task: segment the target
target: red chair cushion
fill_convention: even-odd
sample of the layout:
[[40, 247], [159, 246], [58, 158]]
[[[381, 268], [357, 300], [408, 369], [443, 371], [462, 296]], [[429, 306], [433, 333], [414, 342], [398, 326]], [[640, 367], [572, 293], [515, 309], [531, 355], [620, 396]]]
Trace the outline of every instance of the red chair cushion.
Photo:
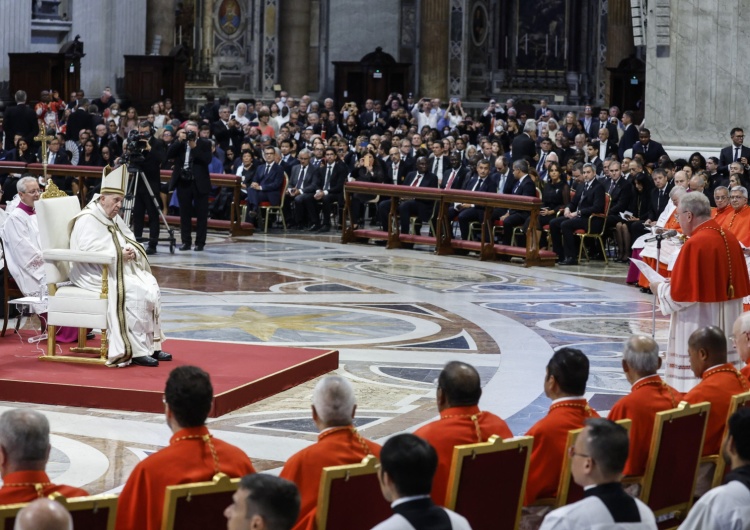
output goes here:
[[574, 233], [578, 235], [581, 235], [586, 233], [586, 231], [582, 229], [578, 229], [580, 230], [576, 230]]

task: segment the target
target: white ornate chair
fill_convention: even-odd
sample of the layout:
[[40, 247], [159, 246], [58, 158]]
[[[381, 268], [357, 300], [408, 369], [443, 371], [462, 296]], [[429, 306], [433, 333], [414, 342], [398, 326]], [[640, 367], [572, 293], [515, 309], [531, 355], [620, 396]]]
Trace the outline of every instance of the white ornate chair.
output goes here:
[[[107, 322], [108, 267], [113, 263], [113, 257], [104, 253], [75, 251], [70, 249], [69, 223], [81, 210], [78, 197], [68, 196], [51, 184], [36, 204], [37, 215], [49, 294], [48, 315], [48, 349], [47, 354], [40, 356], [41, 360], [53, 361], [102, 364], [106, 362], [108, 347], [106, 332]], [[102, 286], [101, 292], [93, 292], [69, 284], [70, 262], [103, 265]], [[71, 352], [79, 354], [96, 354], [95, 358], [70, 355], [57, 355], [56, 351], [55, 326], [78, 327], [78, 346], [71, 348]], [[102, 330], [100, 348], [86, 347], [87, 328], [97, 328]]]

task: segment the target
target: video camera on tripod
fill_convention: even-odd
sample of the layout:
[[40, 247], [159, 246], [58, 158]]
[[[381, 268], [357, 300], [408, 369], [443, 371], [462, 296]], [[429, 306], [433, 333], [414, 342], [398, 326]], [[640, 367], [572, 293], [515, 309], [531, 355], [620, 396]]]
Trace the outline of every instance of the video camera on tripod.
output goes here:
[[126, 144], [121, 157], [124, 163], [129, 165], [138, 164], [145, 161], [145, 156], [144, 152], [149, 141], [149, 135], [140, 133], [137, 129], [132, 129], [128, 135], [126, 140]]

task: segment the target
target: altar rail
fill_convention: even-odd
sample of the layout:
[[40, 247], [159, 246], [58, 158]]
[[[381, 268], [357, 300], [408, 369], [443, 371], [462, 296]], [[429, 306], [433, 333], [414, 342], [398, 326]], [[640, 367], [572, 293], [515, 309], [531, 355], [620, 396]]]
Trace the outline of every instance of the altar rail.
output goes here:
[[[454, 254], [457, 249], [478, 252], [481, 260], [491, 260], [499, 256], [520, 257], [524, 259], [527, 267], [536, 265], [553, 266], [557, 258], [553, 252], [540, 250], [535, 229], [526, 236], [526, 248], [494, 243], [493, 235], [492, 211], [495, 207], [529, 211], [531, 216], [530, 226], [535, 226], [542, 206], [542, 201], [536, 197], [531, 197], [459, 190], [444, 190], [437, 188], [414, 187], [398, 185], [357, 182], [350, 182], [345, 185], [344, 227], [342, 233], [342, 243], [349, 243], [364, 239], [386, 240], [386, 248], [402, 248], [404, 243], [418, 244], [434, 246], [436, 255]], [[437, 202], [437, 218], [434, 237], [399, 233], [398, 204], [402, 198], [429, 200]], [[352, 193], [361, 193], [369, 195], [377, 195], [391, 199], [387, 231], [367, 229], [354, 230], [352, 226], [354, 222], [350, 206]], [[481, 233], [481, 241], [468, 241], [452, 238], [451, 224], [453, 220], [447, 218], [449, 207], [455, 203], [467, 203], [485, 207]]]
[[[242, 177], [233, 175], [211, 173], [210, 177], [212, 186], [231, 187], [233, 194], [232, 206], [229, 220], [208, 219], [208, 228], [218, 230], [227, 230], [232, 237], [254, 235], [254, 225], [242, 222], [241, 215], [240, 194], [242, 182]], [[83, 208], [85, 199], [83, 193], [84, 185], [87, 179], [101, 179], [102, 167], [84, 167], [72, 165], [47, 165], [47, 176], [57, 176], [72, 177], [78, 179], [79, 199]], [[27, 164], [22, 162], [9, 161], [0, 161], [0, 173], [28, 173], [38, 176], [44, 174], [44, 166], [40, 163]], [[160, 180], [167, 183], [171, 180], [172, 170], [161, 170], [160, 175]], [[179, 216], [168, 216], [166, 217], [168, 224], [179, 226], [180, 222]], [[6, 195], [8, 199], [15, 194], [15, 190], [8, 190]], [[197, 224], [194, 217], [193, 225]]]

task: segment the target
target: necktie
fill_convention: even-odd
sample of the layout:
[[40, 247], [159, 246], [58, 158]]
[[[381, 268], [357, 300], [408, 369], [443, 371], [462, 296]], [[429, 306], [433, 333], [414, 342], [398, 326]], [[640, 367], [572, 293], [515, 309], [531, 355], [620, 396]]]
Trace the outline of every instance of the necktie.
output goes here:
[[452, 185], [453, 182], [457, 173], [455, 169], [454, 169], [451, 174], [445, 188], [447, 189], [451, 189]]
[[600, 129], [604, 129], [606, 126], [606, 121], [602, 122], [600, 122]]
[[648, 149], [648, 143], [644, 145], [644, 153], [647, 153]]
[[501, 174], [499, 179], [498, 186], [498, 190], [497, 190], [499, 194], [503, 194], [507, 176], [503, 174]]
[[521, 181], [519, 180], [514, 187], [512, 193], [515, 194], [520, 187], [521, 183]]
[[615, 186], [615, 182], [613, 180], [610, 185], [608, 193], [611, 195], [613, 190]]
[[736, 147], [735, 148], [735, 153], [733, 162], [734, 161], [738, 161], [740, 157], [739, 155], [740, 147], [738, 146]]
[[537, 172], [541, 172], [544, 167], [544, 164], [546, 159], [547, 153], [543, 152], [541, 157], [537, 165]]
[[433, 173], [438, 176], [439, 160], [441, 160], [437, 157], [436, 156], [433, 168]]
[[479, 186], [481, 183], [482, 182], [480, 178], [477, 178], [477, 179], [472, 189], [472, 191], [476, 191]]
[[411, 185], [413, 187], [418, 187], [421, 181], [422, 177], [422, 175], [420, 174], [418, 174], [414, 181]]
[[332, 166], [328, 164], [327, 168], [325, 180], [323, 189], [326, 190], [328, 189], [330, 181], [332, 170]]
[[302, 168], [302, 169], [300, 177], [300, 181], [298, 185], [300, 188], [304, 187], [305, 182], [306, 172], [307, 167], [306, 166]]

